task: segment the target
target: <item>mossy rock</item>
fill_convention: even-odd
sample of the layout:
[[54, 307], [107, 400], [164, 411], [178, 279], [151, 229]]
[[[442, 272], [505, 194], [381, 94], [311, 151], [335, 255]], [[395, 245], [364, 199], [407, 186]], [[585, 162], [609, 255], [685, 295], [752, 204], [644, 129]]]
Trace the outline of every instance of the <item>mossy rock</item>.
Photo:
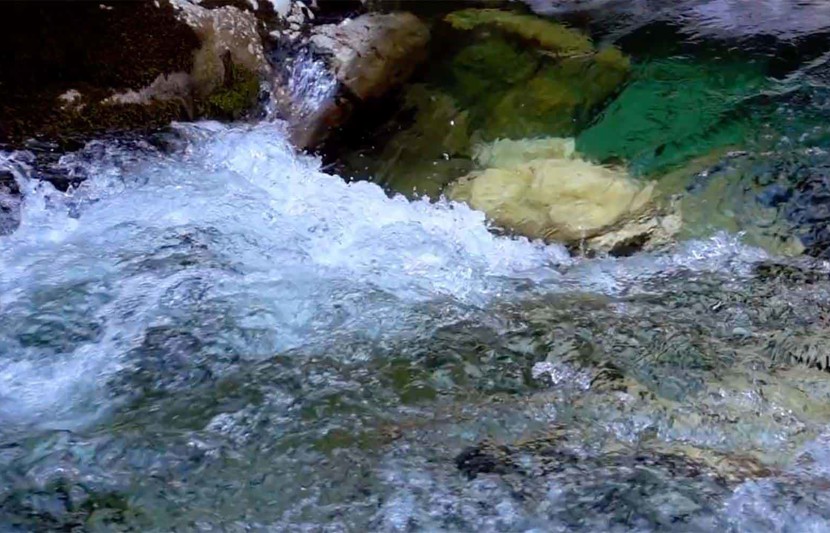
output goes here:
[[596, 123], [577, 137], [577, 150], [599, 161], [627, 161], [633, 174], [644, 175], [658, 173], [722, 146], [739, 145], [750, 135], [754, 124], [744, 105], [748, 98], [758, 94], [768, 84], [761, 64], [740, 61], [694, 60], [685, 58], [656, 60], [635, 67], [632, 81], [619, 96], [603, 113]]
[[465, 47], [455, 55], [450, 64], [450, 92], [465, 106], [483, 108], [494, 105], [505, 91], [532, 78], [542, 62], [542, 56], [535, 50], [524, 48], [499, 36], [493, 36], [473, 43]]
[[484, 128], [483, 137], [488, 140], [504, 137], [513, 139], [542, 136], [572, 136], [590, 120], [592, 111], [612, 96], [628, 75], [628, 60], [617, 49], [607, 48], [595, 54], [569, 58], [548, 65], [526, 83], [513, 87], [493, 109]]
[[259, 93], [259, 78], [257, 74], [241, 66], [237, 66], [226, 55], [225, 66], [225, 81], [224, 85], [214, 90], [201, 105], [201, 115], [231, 120], [238, 120], [255, 106]]
[[[536, 17], [495, 10], [463, 10], [446, 17], [454, 27], [464, 29], [497, 27], [503, 31], [476, 34], [472, 42], [459, 50], [448, 62], [447, 91], [470, 111], [471, 125], [474, 130], [480, 130], [482, 139], [488, 141], [503, 137], [514, 139], [539, 136], [572, 136], [590, 122], [597, 108], [611, 97], [626, 80], [630, 69], [629, 60], [616, 48], [606, 46], [596, 51], [588, 37], [559, 25]], [[537, 37], [543, 35], [569, 35], [556, 46]], [[533, 38], [518, 33], [525, 25]], [[568, 39], [575, 41], [567, 45]]]
[[588, 53], [593, 50], [593, 45], [589, 37], [577, 31], [557, 23], [534, 16], [496, 9], [465, 9], [448, 14], [445, 19], [452, 27], [459, 30], [492, 29], [511, 35], [528, 42], [541, 49], [562, 54], [571, 54]]

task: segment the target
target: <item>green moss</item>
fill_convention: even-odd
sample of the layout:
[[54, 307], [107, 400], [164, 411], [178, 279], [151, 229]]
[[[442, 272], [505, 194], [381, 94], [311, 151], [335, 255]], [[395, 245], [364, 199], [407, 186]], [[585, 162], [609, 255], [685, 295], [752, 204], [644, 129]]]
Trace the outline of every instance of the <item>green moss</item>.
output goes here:
[[516, 139], [539, 136], [572, 136], [588, 123], [597, 107], [614, 94], [627, 77], [629, 65], [628, 61], [617, 49], [609, 48], [594, 54], [565, 58], [546, 65], [531, 79], [510, 89], [490, 111], [481, 135], [486, 141], [498, 138], [511, 138]]
[[483, 140], [530, 137], [544, 135], [571, 136], [585, 127], [601, 104], [607, 101], [625, 81], [630, 69], [629, 61], [618, 49], [611, 47], [595, 50], [587, 37], [551, 22], [531, 16], [496, 10], [469, 9], [453, 13], [446, 18], [454, 27], [465, 30], [478, 27], [497, 28], [502, 32], [476, 34], [472, 43], [460, 49], [448, 63], [447, 91], [469, 111], [471, 130], [479, 131]]
[[252, 109], [256, 103], [259, 92], [259, 78], [254, 72], [229, 62], [226, 66], [226, 81], [224, 85], [211, 93], [200, 107], [200, 114], [212, 118], [217, 118], [231, 120], [236, 120], [240, 118]]
[[586, 53], [592, 51], [593, 47], [590, 39], [583, 34], [559, 24], [535, 16], [494, 9], [465, 9], [448, 14], [445, 19], [454, 29], [465, 30], [472, 30], [483, 27], [496, 29], [529, 42], [542, 49], [558, 53], [572, 54], [577, 53]]
[[540, 65], [542, 58], [538, 53], [509, 42], [502, 37], [497, 36], [475, 42], [463, 48], [452, 60], [450, 65], [451, 93], [465, 106], [487, 107], [494, 104], [502, 93], [515, 85], [531, 78]]

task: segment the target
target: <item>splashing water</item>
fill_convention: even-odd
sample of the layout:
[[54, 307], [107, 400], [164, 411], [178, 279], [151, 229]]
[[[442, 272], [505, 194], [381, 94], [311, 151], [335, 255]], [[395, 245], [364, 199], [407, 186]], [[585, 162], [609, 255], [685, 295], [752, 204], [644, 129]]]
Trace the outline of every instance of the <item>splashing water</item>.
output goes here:
[[[189, 306], [204, 307], [208, 323], [219, 320], [258, 337], [256, 355], [271, 354], [318, 341], [344, 327], [358, 328], [366, 335], [384, 336], [396, 314], [416, 302], [443, 297], [464, 305], [483, 305], [506, 287], [501, 278], [516, 276], [538, 281], [557, 277], [556, 266], [569, 260], [563, 250], [519, 240], [497, 239], [487, 232], [482, 216], [461, 205], [434, 205], [386, 197], [379, 187], [366, 183], [349, 184], [319, 172], [317, 160], [294, 156], [276, 125], [234, 130], [210, 124], [181, 127], [195, 141], [177, 161], [158, 153], [124, 154], [118, 146], [94, 145], [88, 152], [103, 151], [102, 160], [83, 161], [85, 155], [68, 157], [67, 165], [78, 164], [93, 178], [65, 198], [45, 184], [27, 183], [26, 205], [20, 230], [2, 243], [2, 288], [4, 308], [4, 344], [8, 352], [21, 354], [4, 371], [4, 411], [32, 404], [42, 416], [66, 399], [42, 394], [42, 384], [68, 380], [67, 386], [119, 368], [118, 354], [133, 348], [145, 327], [165, 325], [193, 311]], [[46, 350], [53, 370], [41, 376], [37, 387], [27, 393], [18, 389], [21, 365], [27, 366]], [[41, 302], [55, 307], [46, 315]]]
[[[822, 411], [797, 412], [791, 402], [815, 406], [820, 399], [781, 400], [768, 383], [738, 381], [735, 366], [766, 375], [781, 346], [806, 346], [823, 333], [810, 321], [821, 312], [827, 287], [758, 281], [756, 270], [769, 257], [728, 234], [683, 244], [670, 253], [611, 260], [574, 260], [560, 247], [491, 234], [482, 215], [458, 204], [389, 198], [376, 184], [346, 182], [321, 172], [317, 159], [293, 153], [279, 124], [232, 127], [207, 123], [177, 125], [181, 147], [166, 152], [145, 144], [96, 141], [60, 161], [64, 169], [88, 179], [66, 195], [30, 178], [26, 153], [5, 154], [0, 164], [13, 170], [25, 197], [19, 230], [0, 239], [0, 410], [0, 522], [20, 528], [117, 525], [146, 530], [233, 528], [258, 530], [445, 529], [515, 530], [632, 527], [649, 530], [674, 517], [701, 529], [739, 515], [736, 529], [751, 529], [764, 495], [801, 475], [820, 483], [816, 469], [783, 467], [777, 479], [723, 472], [709, 462], [706, 449], [732, 465], [736, 450], [764, 450], [777, 458], [821, 436]], [[515, 439], [553, 426], [570, 428], [551, 445], [548, 461], [534, 468], [537, 449], [514, 445], [488, 469], [477, 466], [462, 476], [452, 461], [463, 448], [487, 438]], [[822, 522], [813, 507], [784, 503], [777, 520]], [[656, 458], [645, 482], [636, 442]], [[642, 488], [632, 500], [607, 492], [620, 484]], [[691, 475], [695, 467], [715, 481]]]

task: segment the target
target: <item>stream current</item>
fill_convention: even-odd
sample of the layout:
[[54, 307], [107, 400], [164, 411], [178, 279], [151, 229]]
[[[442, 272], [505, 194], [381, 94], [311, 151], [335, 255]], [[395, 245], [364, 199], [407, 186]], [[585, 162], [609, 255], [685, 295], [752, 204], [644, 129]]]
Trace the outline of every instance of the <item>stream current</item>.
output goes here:
[[[53, 166], [77, 185], [62, 193], [39, 179], [35, 153], [0, 152], [0, 169], [10, 173], [23, 195], [19, 229], [0, 238], [0, 530], [7, 531], [741, 531], [826, 531], [830, 526], [830, 373], [830, 266], [822, 259], [789, 256], [746, 229], [774, 201], [789, 201], [779, 177], [793, 175], [815, 184], [827, 152], [824, 55], [814, 53], [807, 68], [779, 77], [798, 85], [760, 99], [781, 98], [783, 122], [772, 148], [734, 154], [689, 180], [686, 233], [673, 248], [621, 258], [573, 258], [564, 247], [495, 234], [481, 214], [461, 204], [391, 195], [376, 184], [325, 174], [318, 159], [295, 153], [280, 122], [241, 125], [177, 124], [155, 138], [97, 140], [61, 157]], [[811, 222], [820, 214], [807, 187], [798, 190], [788, 219]], [[717, 69], [699, 92], [712, 96], [711, 86], [752, 105]], [[674, 122], [646, 115], [632, 131], [664, 126], [675, 136]], [[792, 105], [806, 111], [808, 126], [793, 127]], [[691, 72], [672, 58], [660, 72]], [[660, 78], [653, 85], [670, 97], [675, 86]], [[632, 102], [652, 87], [644, 83], [628, 93]]]

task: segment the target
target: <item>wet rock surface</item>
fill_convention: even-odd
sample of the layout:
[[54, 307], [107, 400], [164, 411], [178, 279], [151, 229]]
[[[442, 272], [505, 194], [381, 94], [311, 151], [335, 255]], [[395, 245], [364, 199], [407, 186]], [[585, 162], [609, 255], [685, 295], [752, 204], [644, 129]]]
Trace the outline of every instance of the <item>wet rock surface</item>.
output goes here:
[[[496, 474], [509, 487], [514, 497], [525, 505], [546, 498], [548, 487], [555, 486], [560, 504], [558, 511], [563, 520], [577, 527], [584, 523], [584, 515], [600, 509], [620, 525], [635, 527], [646, 525], [659, 528], [675, 524], [692, 522], [696, 514], [710, 514], [736, 485], [749, 479], [766, 477], [772, 472], [750, 458], [728, 458], [687, 447], [644, 442], [634, 446], [626, 443], [607, 443], [609, 450], [588, 456], [573, 447], [579, 437], [567, 437], [569, 431], [561, 427], [552, 429], [548, 435], [506, 445], [485, 442], [462, 451], [455, 459], [458, 468], [472, 480], [481, 475]], [[637, 494], [628, 493], [626, 488], [637, 484]], [[588, 472], [601, 472], [599, 477]]]
[[333, 130], [344, 125], [350, 118], [353, 108], [383, 96], [406, 80], [426, 57], [430, 29], [413, 14], [397, 12], [388, 14], [368, 13], [333, 24], [318, 25], [311, 29], [307, 41], [299, 45], [303, 50], [278, 73], [275, 90], [277, 103], [288, 122], [294, 144], [301, 149], [314, 148], [320, 145]]

